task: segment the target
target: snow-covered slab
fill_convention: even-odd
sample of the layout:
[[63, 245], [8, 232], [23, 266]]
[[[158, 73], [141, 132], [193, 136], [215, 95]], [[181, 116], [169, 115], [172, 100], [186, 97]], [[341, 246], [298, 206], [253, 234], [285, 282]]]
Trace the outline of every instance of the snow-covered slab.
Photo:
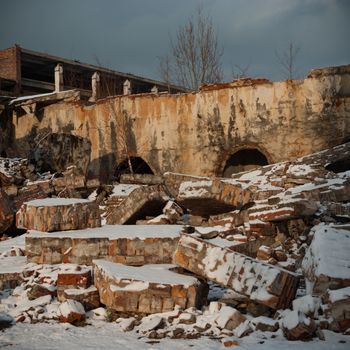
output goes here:
[[307, 285], [309, 293], [320, 294], [324, 293], [328, 288], [335, 289], [350, 286], [350, 231], [321, 223], [313, 228], [311, 232], [314, 234], [313, 239], [306, 253], [302, 264], [302, 268], [308, 284]]
[[32, 229], [46, 232], [66, 230], [71, 230], [98, 227], [101, 226], [101, 220], [98, 205], [93, 201], [84, 199], [70, 198], [46, 198], [29, 201], [24, 203], [16, 215], [16, 223], [18, 228]]
[[206, 285], [203, 285], [197, 278], [175, 272], [176, 266], [169, 264], [146, 265], [139, 267], [134, 267], [103, 260], [94, 260], [94, 283], [100, 293], [101, 302], [109, 307], [118, 311], [126, 312], [147, 313], [149, 314], [170, 311], [174, 309], [175, 305], [179, 305], [184, 308], [193, 307], [200, 307], [206, 294]]
[[9, 239], [0, 241], [0, 255], [2, 255], [7, 252], [9, 251], [13, 248], [19, 248], [23, 250], [25, 249], [25, 234]]
[[13, 288], [22, 282], [22, 278], [21, 275], [24, 269], [27, 262], [26, 257], [22, 256], [13, 256], [8, 257], [0, 257], [0, 289]]
[[171, 263], [182, 228], [182, 225], [105, 225], [105, 226], [91, 229], [45, 233], [37, 231], [30, 231], [26, 238], [26, 248], [28, 260], [35, 263], [45, 263], [52, 264], [66, 262], [91, 265], [93, 259], [106, 259], [130, 265], [142, 265], [146, 263]]
[[213, 244], [210, 240], [204, 240], [186, 234], [182, 234], [176, 251], [174, 260], [176, 264], [196, 274], [220, 284], [248, 297], [253, 301], [263, 304], [275, 309], [284, 308], [288, 307], [293, 299], [294, 299], [299, 279], [298, 275], [275, 266], [263, 263], [257, 260], [231, 250], [231, 249]]

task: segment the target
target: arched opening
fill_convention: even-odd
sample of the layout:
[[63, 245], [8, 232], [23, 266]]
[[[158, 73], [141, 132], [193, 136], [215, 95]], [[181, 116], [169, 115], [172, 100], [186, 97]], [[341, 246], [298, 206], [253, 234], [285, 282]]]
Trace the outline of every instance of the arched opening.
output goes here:
[[245, 171], [253, 170], [261, 166], [268, 165], [268, 161], [265, 155], [256, 149], [242, 149], [233, 154], [229, 158], [226, 162], [223, 173], [223, 177], [229, 177], [233, 174]]
[[128, 160], [128, 158], [123, 161], [119, 164], [118, 165], [115, 172], [115, 176], [118, 181], [119, 181], [121, 175], [124, 174], [128, 174], [132, 173], [137, 174], [154, 174], [152, 170], [149, 166], [142, 158], [138, 157], [130, 157]]
[[339, 173], [344, 172], [350, 170], [350, 157], [346, 157], [342, 159], [340, 159], [325, 166], [325, 169], [329, 171], [331, 171], [335, 173]]

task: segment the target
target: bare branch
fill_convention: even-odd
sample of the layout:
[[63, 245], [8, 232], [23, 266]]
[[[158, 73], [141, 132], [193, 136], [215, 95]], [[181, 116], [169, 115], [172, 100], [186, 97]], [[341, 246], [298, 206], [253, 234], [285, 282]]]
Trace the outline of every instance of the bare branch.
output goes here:
[[197, 91], [201, 84], [220, 82], [223, 76], [221, 65], [221, 59], [223, 54], [223, 50], [219, 45], [218, 37], [213, 26], [211, 18], [203, 13], [202, 7], [199, 7], [195, 15], [191, 17], [185, 25], [178, 28], [174, 40], [170, 38], [171, 49], [171, 53], [163, 58], [159, 59], [159, 69], [162, 79], [167, 82], [170, 81], [173, 83], [187, 87]]
[[248, 73], [250, 69], [250, 63], [246, 64], [248, 65], [242, 66], [237, 64], [236, 63], [232, 69], [232, 77], [235, 79], [241, 79], [246, 78], [250, 75]]
[[283, 51], [284, 52], [275, 51], [275, 55], [277, 59], [277, 61], [281, 67], [284, 77], [289, 80], [295, 79], [297, 74], [296, 64], [296, 60], [298, 55], [300, 51], [300, 47], [295, 45], [293, 42], [290, 42], [287, 50]]

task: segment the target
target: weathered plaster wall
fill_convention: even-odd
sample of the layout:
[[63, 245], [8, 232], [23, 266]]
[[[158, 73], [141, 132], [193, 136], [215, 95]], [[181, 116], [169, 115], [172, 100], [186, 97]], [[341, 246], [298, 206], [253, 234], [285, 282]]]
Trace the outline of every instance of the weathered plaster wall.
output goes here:
[[91, 154], [89, 170], [89, 176], [106, 179], [114, 172], [115, 166], [124, 159], [127, 151], [129, 155], [142, 157], [156, 174], [168, 171], [202, 175], [221, 175], [227, 159], [236, 151], [243, 148], [255, 148], [264, 153], [270, 163], [290, 159], [311, 153], [341, 143], [350, 138], [350, 66], [345, 69], [333, 71], [326, 70], [316, 71], [304, 80], [296, 81], [270, 82], [262, 80], [250, 81], [241, 81], [235, 83], [204, 87], [201, 92], [176, 95], [141, 95], [119, 96], [102, 100], [91, 106], [85, 106], [80, 103], [59, 103], [44, 107], [39, 116], [32, 114], [17, 116], [14, 111], [14, 136], [13, 145], [18, 155], [24, 156], [33, 143], [34, 138], [51, 131], [57, 133], [70, 133], [88, 139], [91, 143]]

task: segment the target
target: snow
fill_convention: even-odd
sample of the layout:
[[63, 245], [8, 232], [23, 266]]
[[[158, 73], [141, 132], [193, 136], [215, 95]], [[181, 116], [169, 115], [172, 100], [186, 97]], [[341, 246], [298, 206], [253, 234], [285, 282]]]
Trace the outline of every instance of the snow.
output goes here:
[[308, 325], [310, 324], [310, 320], [309, 318], [305, 316], [305, 314], [299, 311], [289, 311], [286, 316], [283, 318], [282, 323], [284, 327], [290, 330], [294, 328], [299, 324], [303, 324]]
[[209, 193], [207, 189], [204, 187], [211, 187], [212, 185], [212, 181], [208, 181], [202, 180], [204, 181], [186, 181], [182, 182], [179, 188], [179, 197], [185, 198], [202, 197], [208, 194]]
[[[205, 240], [219, 247], [224, 248], [230, 248], [238, 245], [242, 245], [244, 242], [238, 240], [230, 241], [226, 239], [218, 237], [216, 237], [211, 239]], [[238, 236], [244, 237], [246, 238], [245, 236], [241, 235]], [[235, 236], [234, 234], [233, 238]], [[238, 238], [237, 236], [236, 238]]]
[[23, 96], [13, 99], [9, 102], [9, 105], [13, 104], [17, 102], [25, 101], [26, 100], [38, 98], [52, 96], [57, 95], [58, 98], [62, 93], [74, 92], [76, 90], [67, 90], [63, 91], [59, 91], [61, 92], [55, 91], [48, 93], [39, 94], [33, 95]]
[[1, 241], [0, 242], [0, 254], [6, 253], [8, 251], [15, 247], [16, 247], [20, 248], [24, 250], [25, 248], [25, 238], [26, 234], [24, 234], [13, 238]]
[[308, 175], [314, 172], [314, 170], [310, 165], [304, 164], [297, 164], [293, 165], [290, 165], [287, 172], [288, 175], [292, 175], [298, 177], [300, 177]]
[[252, 324], [257, 325], [258, 323], [262, 323], [262, 324], [271, 326], [275, 326], [278, 321], [273, 319], [269, 317], [263, 316], [260, 316], [253, 318], [251, 321]]
[[124, 319], [119, 322], [119, 325], [123, 331], [128, 331], [131, 327], [132, 329], [132, 326], [135, 322], [136, 319], [134, 317], [131, 317]]
[[107, 238], [111, 240], [122, 238], [127, 238], [131, 239], [138, 238], [142, 240], [149, 238], [178, 238], [183, 227], [182, 225], [106, 225], [101, 227], [81, 230], [61, 231], [47, 233], [33, 230], [29, 230], [28, 237], [38, 238], [43, 237], [70, 238]]
[[[129, 266], [104, 260], [94, 260], [93, 262], [97, 268], [103, 270], [109, 277], [119, 281], [125, 279], [133, 281], [141, 281], [151, 283], [155, 283], [173, 285], [183, 285], [186, 287], [199, 283], [197, 279], [193, 277], [176, 273], [170, 270], [176, 268], [176, 265], [168, 264], [156, 264], [144, 265], [139, 267]], [[138, 284], [134, 287], [142, 288], [143, 284]]]
[[313, 239], [306, 253], [302, 263], [302, 267], [309, 280], [313, 281], [317, 277], [323, 275], [333, 278], [350, 279], [350, 257], [349, 253], [350, 249], [350, 231], [339, 229], [322, 223], [312, 228]]
[[[217, 350], [226, 348], [217, 340], [206, 336], [198, 339], [172, 339], [168, 338], [157, 340], [160, 342], [148, 343], [151, 339], [141, 336], [135, 331], [124, 333], [118, 323], [107, 323], [100, 320], [89, 319], [90, 324], [84, 327], [75, 327], [66, 323], [45, 323], [29, 324], [19, 323], [3, 331], [0, 338], [0, 348], [7, 348], [13, 350], [35, 349], [40, 350], [57, 350], [68, 349], [72, 350], [91, 349], [107, 350], [112, 349], [134, 350], [139, 349], [152, 350], [182, 350], [186, 348], [196, 350]], [[232, 338], [239, 343], [233, 349], [242, 350], [269, 350], [273, 349], [284, 350], [326, 350], [348, 350], [350, 341], [348, 336], [324, 330], [325, 341], [321, 341], [315, 338], [311, 341], [306, 342], [300, 341], [287, 341], [280, 332], [256, 332], [242, 339]], [[99, 309], [89, 312], [92, 314]]]
[[114, 196], [121, 197], [126, 197], [132, 192], [136, 189], [142, 187], [142, 185], [128, 184], [118, 184], [113, 187], [112, 195], [111, 193], [110, 197]]
[[71, 313], [84, 314], [85, 314], [85, 312], [84, 308], [81, 303], [77, 302], [78, 301], [68, 299], [59, 306], [58, 311], [58, 315], [62, 315], [64, 317], [68, 317]]
[[15, 256], [13, 257], [6, 257], [0, 258], [0, 274], [9, 273], [7, 274], [14, 273], [21, 273], [23, 270], [27, 262], [25, 256]]
[[92, 203], [92, 201], [87, 199], [71, 198], [47, 198], [43, 199], [38, 199], [25, 202], [25, 204], [32, 206], [38, 207], [53, 206], [63, 206], [79, 204], [84, 203]]
[[143, 318], [141, 324], [138, 328], [139, 331], [143, 333], [150, 331], [157, 328], [163, 322], [164, 318], [158, 315], [151, 315]]
[[239, 311], [229, 306], [222, 306], [217, 317], [215, 320], [215, 322], [218, 326], [218, 327], [222, 329], [225, 328], [225, 327], [230, 319], [234, 319], [236, 316], [240, 314]]
[[133, 292], [137, 291], [141, 291], [146, 290], [149, 288], [149, 284], [148, 282], [140, 281], [134, 281], [122, 287], [119, 287], [114, 285], [110, 285], [110, 288], [112, 292], [121, 291], [133, 291]]
[[98, 291], [96, 287], [92, 285], [93, 286], [91, 286], [87, 288], [82, 288], [70, 289], [66, 289], [64, 290], [65, 294], [73, 296], [80, 295], [82, 295], [86, 293]]
[[41, 94], [25, 96], [19, 97], [14, 99], [9, 102], [9, 106], [10, 105], [14, 103], [18, 102], [35, 98], [42, 97], [51, 96], [56, 94], [58, 92], [54, 91], [53, 92]]
[[[210, 247], [207, 251], [205, 258], [203, 260], [205, 274], [208, 279], [213, 279], [226, 286], [228, 282], [233, 270], [233, 265], [231, 259], [227, 257], [229, 256], [227, 252], [223, 248], [219, 247]], [[223, 263], [218, 265], [218, 261]]]
[[328, 293], [329, 299], [331, 303], [335, 303], [335, 302], [343, 300], [350, 299], [350, 287], [347, 287], [343, 288], [335, 290], [329, 290]]
[[311, 296], [312, 295], [306, 295], [302, 297], [294, 300], [293, 301], [293, 310], [302, 312], [305, 314], [311, 315], [315, 314], [321, 302], [319, 298]]

